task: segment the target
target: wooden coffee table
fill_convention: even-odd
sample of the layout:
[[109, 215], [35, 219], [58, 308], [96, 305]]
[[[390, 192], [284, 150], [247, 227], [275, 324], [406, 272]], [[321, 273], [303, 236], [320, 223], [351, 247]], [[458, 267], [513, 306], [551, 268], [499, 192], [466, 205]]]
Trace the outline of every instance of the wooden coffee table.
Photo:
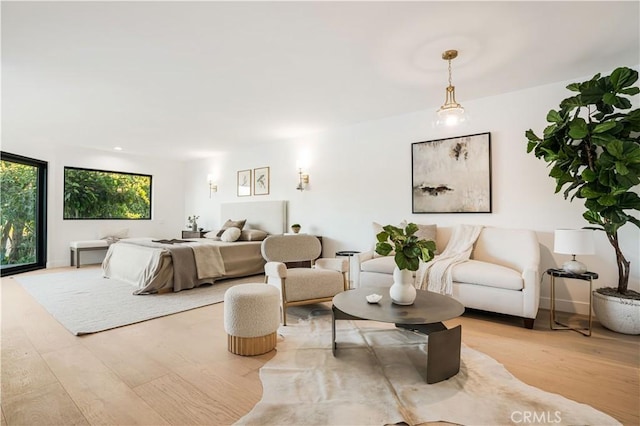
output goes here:
[[[426, 381], [430, 384], [445, 380], [457, 374], [460, 367], [461, 325], [449, 329], [441, 322], [461, 316], [464, 311], [464, 306], [459, 302], [451, 297], [423, 290], [417, 290], [417, 296], [413, 305], [396, 305], [391, 302], [388, 287], [367, 287], [346, 291], [338, 294], [333, 298], [332, 315], [332, 348], [334, 357], [337, 350], [335, 320], [369, 320], [395, 324], [398, 327], [415, 331], [428, 335], [427, 348], [427, 374]], [[376, 304], [367, 303], [366, 296], [374, 293], [382, 295], [382, 299]]]

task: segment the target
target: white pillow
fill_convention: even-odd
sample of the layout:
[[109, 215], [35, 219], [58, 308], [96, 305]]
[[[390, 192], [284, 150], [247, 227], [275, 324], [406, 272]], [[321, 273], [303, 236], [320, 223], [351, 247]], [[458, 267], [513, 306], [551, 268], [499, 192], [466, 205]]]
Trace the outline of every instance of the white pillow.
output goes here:
[[220, 237], [221, 240], [225, 242], [232, 242], [237, 241], [241, 234], [241, 232], [240, 228], [234, 227], [230, 227], [224, 231]]

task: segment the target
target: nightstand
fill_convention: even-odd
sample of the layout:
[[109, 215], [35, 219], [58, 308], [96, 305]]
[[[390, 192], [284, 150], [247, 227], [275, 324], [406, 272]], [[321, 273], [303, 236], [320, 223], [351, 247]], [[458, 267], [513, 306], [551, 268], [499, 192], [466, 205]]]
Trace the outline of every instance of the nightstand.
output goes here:
[[[548, 269], [546, 272], [550, 277], [551, 306], [550, 311], [550, 328], [553, 330], [571, 330], [576, 331], [586, 336], [591, 336], [592, 320], [592, 304], [593, 280], [598, 278], [598, 274], [594, 272], [587, 272], [580, 274], [573, 273], [564, 271], [563, 269]], [[557, 321], [555, 317], [555, 278], [557, 277], [575, 279], [589, 282], [589, 317], [588, 328], [584, 328], [580, 329], [571, 327], [566, 324], [563, 324]]]
[[182, 230], [182, 234], [181, 238], [185, 239], [190, 238], [204, 238], [204, 235], [210, 231], [206, 230], [196, 231], [186, 230]]

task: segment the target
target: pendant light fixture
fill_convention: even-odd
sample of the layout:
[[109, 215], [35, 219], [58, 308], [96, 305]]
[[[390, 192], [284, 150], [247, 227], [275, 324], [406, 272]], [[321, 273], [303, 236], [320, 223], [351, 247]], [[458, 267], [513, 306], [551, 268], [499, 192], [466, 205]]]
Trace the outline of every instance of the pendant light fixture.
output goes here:
[[451, 61], [458, 56], [458, 50], [448, 50], [442, 53], [442, 59], [448, 61], [448, 86], [446, 89], [446, 94], [445, 103], [437, 111], [437, 118], [435, 123], [436, 127], [451, 127], [459, 125], [465, 122], [468, 118], [462, 105], [456, 102], [455, 95], [455, 88], [452, 84], [451, 71]]

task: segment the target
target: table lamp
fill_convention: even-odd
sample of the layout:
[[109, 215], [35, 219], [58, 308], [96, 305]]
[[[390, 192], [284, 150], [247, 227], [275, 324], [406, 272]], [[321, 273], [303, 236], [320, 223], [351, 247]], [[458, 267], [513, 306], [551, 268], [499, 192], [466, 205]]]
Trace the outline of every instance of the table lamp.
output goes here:
[[593, 237], [593, 231], [588, 230], [559, 229], [555, 231], [554, 242], [554, 252], [560, 254], [568, 254], [572, 255], [572, 260], [565, 262], [562, 267], [563, 270], [570, 273], [581, 274], [587, 271], [586, 265], [580, 262], [575, 259], [576, 255], [581, 255], [594, 254], [595, 252]]

